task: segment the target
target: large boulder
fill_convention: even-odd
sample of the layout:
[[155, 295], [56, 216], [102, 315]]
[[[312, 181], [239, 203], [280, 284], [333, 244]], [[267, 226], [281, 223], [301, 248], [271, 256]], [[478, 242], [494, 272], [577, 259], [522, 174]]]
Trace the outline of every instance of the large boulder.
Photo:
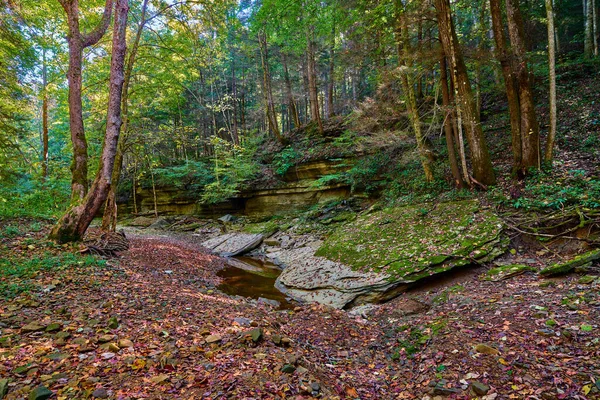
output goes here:
[[477, 200], [447, 203], [427, 204], [387, 209], [362, 215], [355, 220], [338, 228], [316, 252], [308, 247], [285, 250], [270, 255], [287, 267], [277, 280], [278, 288], [297, 300], [321, 302], [339, 308], [387, 300], [421, 279], [444, 272], [459, 266], [490, 261], [504, 252], [508, 244], [507, 238], [502, 234], [503, 226], [500, 219], [492, 212], [481, 207]]
[[220, 255], [226, 257], [232, 257], [246, 253], [254, 249], [260, 245], [263, 239], [263, 235], [259, 234], [233, 233], [225, 234], [208, 240], [202, 243], [203, 246]]
[[129, 223], [129, 226], [137, 227], [141, 227], [145, 228], [151, 226], [156, 220], [156, 218], [154, 218], [143, 216], [139, 216]]

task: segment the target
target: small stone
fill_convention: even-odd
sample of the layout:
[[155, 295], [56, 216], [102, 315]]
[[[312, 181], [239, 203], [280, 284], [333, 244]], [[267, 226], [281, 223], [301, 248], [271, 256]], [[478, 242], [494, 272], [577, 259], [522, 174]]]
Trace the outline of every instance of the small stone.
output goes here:
[[471, 383], [471, 388], [474, 393], [479, 396], [482, 396], [487, 394], [490, 389], [491, 388], [487, 385], [479, 381], [476, 381]]
[[36, 332], [41, 331], [45, 329], [45, 326], [40, 324], [36, 322], [32, 322], [22, 327], [22, 331], [23, 333]]
[[263, 332], [261, 328], [255, 328], [248, 331], [244, 332], [243, 336], [246, 337], [250, 337], [254, 343], [256, 343], [261, 340], [262, 336], [263, 336]]
[[121, 348], [115, 343], [110, 343], [108, 346], [108, 350], [112, 352], [119, 352]]
[[116, 316], [114, 316], [109, 319], [108, 326], [111, 329], [115, 329], [119, 327], [119, 322]]
[[317, 382], [312, 382], [310, 385], [312, 390], [315, 392], [319, 392], [321, 388], [319, 383]]
[[45, 330], [47, 332], [52, 332], [59, 331], [62, 327], [63, 326], [59, 323], [52, 323], [46, 327]]
[[280, 307], [280, 302], [276, 300], [269, 299], [261, 297], [260, 296], [257, 300], [257, 301], [259, 304], [263, 304], [276, 308]]
[[32, 391], [31, 391], [28, 397], [28, 400], [45, 400], [49, 398], [53, 395], [53, 392], [48, 389], [44, 386], [39, 386]]
[[51, 360], [56, 361], [60, 361], [65, 359], [69, 357], [69, 354], [56, 352], [55, 353], [51, 353], [46, 356]]
[[282, 341], [282, 336], [277, 334], [273, 335], [271, 337], [272, 342], [277, 345], [280, 345]]
[[71, 336], [70, 333], [63, 331], [61, 331], [55, 334], [55, 338], [60, 339], [66, 339], [70, 337]]
[[289, 346], [291, 343], [291, 339], [287, 337], [282, 337], [281, 340], [281, 344], [285, 346]]
[[104, 388], [99, 388], [93, 391], [95, 392], [92, 393], [92, 397], [97, 398], [104, 399], [109, 397], [109, 395], [108, 391]]
[[210, 335], [205, 338], [206, 342], [210, 344], [212, 343], [216, 343], [221, 341], [222, 339], [223, 338], [219, 335]]
[[0, 379], [0, 399], [4, 398], [8, 391], [8, 386], [9, 380], [7, 379]]
[[236, 317], [238, 318], [234, 318], [234, 322], [235, 322], [241, 326], [250, 326], [250, 325], [252, 321], [248, 318], [240, 317]]
[[578, 281], [579, 284], [591, 284], [595, 279], [595, 277], [593, 276], [588, 275], [586, 276], [581, 277]]
[[106, 334], [99, 337], [98, 340], [99, 343], [105, 343], [110, 342], [116, 339], [116, 335]]
[[493, 355], [499, 355], [500, 353], [498, 350], [490, 346], [483, 344], [479, 344], [475, 346], [475, 351], [482, 354]]
[[290, 364], [286, 364], [281, 368], [281, 372], [292, 374], [295, 370], [296, 372], [296, 367]]
[[208, 371], [209, 371], [215, 368], [215, 365], [212, 363], [205, 363], [207, 364], [203, 364], [204, 368]]
[[120, 339], [117, 344], [121, 348], [130, 348], [134, 347], [134, 345], [132, 341], [128, 339]]
[[101, 357], [106, 360], [113, 358], [117, 355], [116, 354], [112, 352], [106, 352], [101, 354]]
[[301, 366], [298, 366], [296, 370], [296, 373], [299, 375], [303, 375], [308, 373], [308, 369], [305, 368]]

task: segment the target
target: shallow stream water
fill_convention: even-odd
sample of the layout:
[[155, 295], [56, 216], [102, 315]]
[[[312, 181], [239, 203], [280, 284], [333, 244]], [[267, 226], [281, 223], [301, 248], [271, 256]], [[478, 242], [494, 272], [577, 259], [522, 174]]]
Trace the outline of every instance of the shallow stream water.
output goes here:
[[232, 295], [236, 295], [256, 299], [263, 298], [271, 300], [276, 300], [280, 305], [279, 309], [286, 309], [293, 308], [294, 304], [281, 292], [275, 286], [275, 282], [281, 271], [279, 267], [267, 261], [255, 258], [241, 256], [228, 259], [228, 266], [216, 274], [223, 279], [223, 282], [216, 288], [223, 292]]

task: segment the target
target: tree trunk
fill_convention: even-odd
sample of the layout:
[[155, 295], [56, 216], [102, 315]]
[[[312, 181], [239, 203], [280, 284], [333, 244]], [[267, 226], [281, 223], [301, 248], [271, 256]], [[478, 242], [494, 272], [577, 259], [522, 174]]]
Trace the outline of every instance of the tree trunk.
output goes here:
[[84, 129], [82, 98], [82, 72], [83, 50], [99, 41], [106, 31], [110, 22], [113, 5], [113, 0], [106, 0], [105, 8], [102, 19], [96, 28], [90, 34], [81, 34], [79, 23], [79, 0], [58, 0], [67, 14], [68, 30], [67, 40], [69, 51], [69, 65], [67, 74], [69, 87], [68, 101], [69, 105], [69, 118], [71, 138], [73, 149], [73, 159], [71, 167], [72, 175], [72, 191], [71, 196], [72, 202], [78, 202], [85, 197], [88, 187], [88, 161], [87, 142]]
[[464, 123], [470, 148], [474, 179], [481, 184], [488, 185], [495, 183], [495, 177], [484, 135], [481, 129], [479, 118], [476, 107], [464, 60], [459, 45], [452, 18], [449, 0], [435, 0], [435, 5], [438, 17], [438, 27], [444, 51], [449, 57], [454, 77], [457, 102], [457, 106], [464, 117]]
[[46, 50], [43, 48], [42, 81], [42, 128], [42, 177], [45, 181], [48, 175], [48, 155], [49, 147], [48, 124], [48, 105], [47, 82], [47, 71]]
[[521, 147], [522, 154], [521, 159], [521, 163], [517, 167], [518, 173], [521, 177], [525, 176], [530, 168], [540, 168], [540, 152], [539, 129], [530, 81], [530, 77], [527, 65], [526, 54], [526, 48], [523, 30], [523, 22], [520, 11], [518, 0], [506, 0], [507, 18], [513, 61], [512, 65], [514, 75], [517, 80], [520, 112], [520, 125]]
[[327, 118], [331, 118], [335, 115], [334, 102], [335, 75], [335, 37], [335, 25], [333, 25], [332, 30], [332, 35], [330, 48], [329, 55], [329, 66], [327, 96], [326, 95], [327, 103]]
[[593, 17], [592, 0], [583, 0], [584, 8], [584, 23], [585, 27], [584, 36], [584, 55], [588, 58], [592, 58], [594, 49], [593, 40]]
[[265, 101], [266, 117], [268, 123], [269, 129], [278, 141], [282, 140], [278, 125], [274, 102], [271, 85], [271, 77], [268, 59], [268, 47], [266, 35], [264, 31], [259, 33], [258, 37], [260, 45], [260, 49], [263, 74], [263, 96]]
[[548, 48], [549, 70], [549, 97], [550, 119], [550, 123], [544, 158], [547, 163], [551, 163], [553, 159], [553, 152], [556, 134], [557, 124], [556, 86], [555, 60], [556, 56], [555, 52], [554, 31], [555, 33], [554, 22], [554, 14], [552, 0], [545, 0], [548, 24], [547, 26], [548, 34]]
[[137, 53], [143, 30], [147, 20], [146, 16], [148, 0], [144, 0], [142, 6], [140, 22], [127, 60], [127, 64], [125, 68], [122, 98], [122, 129], [121, 127], [122, 137], [118, 146], [112, 176], [112, 182], [104, 207], [104, 211], [101, 228], [104, 231], [116, 231], [117, 217], [117, 209], [116, 194], [120, 180], [129, 125], [129, 102], [129, 88]]
[[396, 33], [397, 47], [401, 78], [402, 87], [405, 95], [406, 104], [417, 143], [417, 147], [424, 172], [426, 181], [429, 182], [434, 181], [433, 172], [427, 148], [425, 144], [425, 139], [422, 134], [420, 118], [418, 110], [414, 88], [414, 84], [411, 76], [410, 61], [407, 55], [410, 53], [408, 31], [408, 27], [401, 0], [396, 2], [396, 14], [397, 24]]
[[294, 99], [290, 77], [287, 59], [287, 54], [282, 51], [282, 62], [284, 70], [284, 77], [287, 97], [289, 110], [288, 110], [294, 125], [294, 128], [297, 128], [301, 125], [297, 107]]
[[451, 168], [452, 175], [454, 179], [455, 186], [458, 188], [465, 188], [465, 183], [461, 176], [456, 155], [454, 143], [453, 124], [453, 114], [451, 110], [450, 95], [448, 87], [447, 68], [447, 64], [445, 55], [442, 51], [440, 58], [440, 81], [442, 89], [442, 98], [444, 113], [444, 130], [448, 152], [449, 163]]
[[323, 127], [319, 109], [318, 90], [316, 64], [315, 58], [316, 44], [314, 40], [314, 27], [310, 27], [307, 31], [307, 50], [306, 54], [307, 58], [307, 68], [309, 96], [311, 116], [312, 120], [316, 123], [320, 133], [323, 133]]
[[598, 34], [597, 17], [596, 0], [591, 0], [592, 13], [593, 23], [592, 32], [593, 30], [593, 53], [595, 57], [597, 57], [599, 52], [598, 45]]
[[508, 103], [512, 141], [513, 165], [514, 172], [521, 168], [522, 162], [521, 125], [521, 115], [516, 77], [513, 72], [511, 57], [507, 50], [502, 19], [500, 0], [490, 0], [490, 5], [492, 20], [492, 25], [495, 43], [495, 51], [496, 57], [500, 63], [504, 79]]
[[116, 155], [121, 125], [121, 102], [124, 79], [124, 62], [126, 50], [126, 34], [128, 7], [127, 0], [116, 0], [111, 62], [109, 85], [109, 93], [106, 129], [98, 173], [89, 191], [81, 204], [74, 206], [67, 211], [55, 226], [50, 234], [50, 238], [62, 243], [81, 240], [94, 217], [103, 205], [110, 189], [113, 169]]

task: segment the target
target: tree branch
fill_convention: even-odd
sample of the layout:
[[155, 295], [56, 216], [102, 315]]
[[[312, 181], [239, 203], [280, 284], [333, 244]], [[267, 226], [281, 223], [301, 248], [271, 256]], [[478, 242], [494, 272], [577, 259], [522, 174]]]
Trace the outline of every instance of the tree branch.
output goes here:
[[111, 19], [113, 4], [113, 0], [106, 0], [105, 8], [103, 14], [102, 19], [98, 25], [93, 31], [88, 34], [82, 34], [83, 48], [91, 46], [95, 44], [100, 40], [107, 30], [110, 23]]

